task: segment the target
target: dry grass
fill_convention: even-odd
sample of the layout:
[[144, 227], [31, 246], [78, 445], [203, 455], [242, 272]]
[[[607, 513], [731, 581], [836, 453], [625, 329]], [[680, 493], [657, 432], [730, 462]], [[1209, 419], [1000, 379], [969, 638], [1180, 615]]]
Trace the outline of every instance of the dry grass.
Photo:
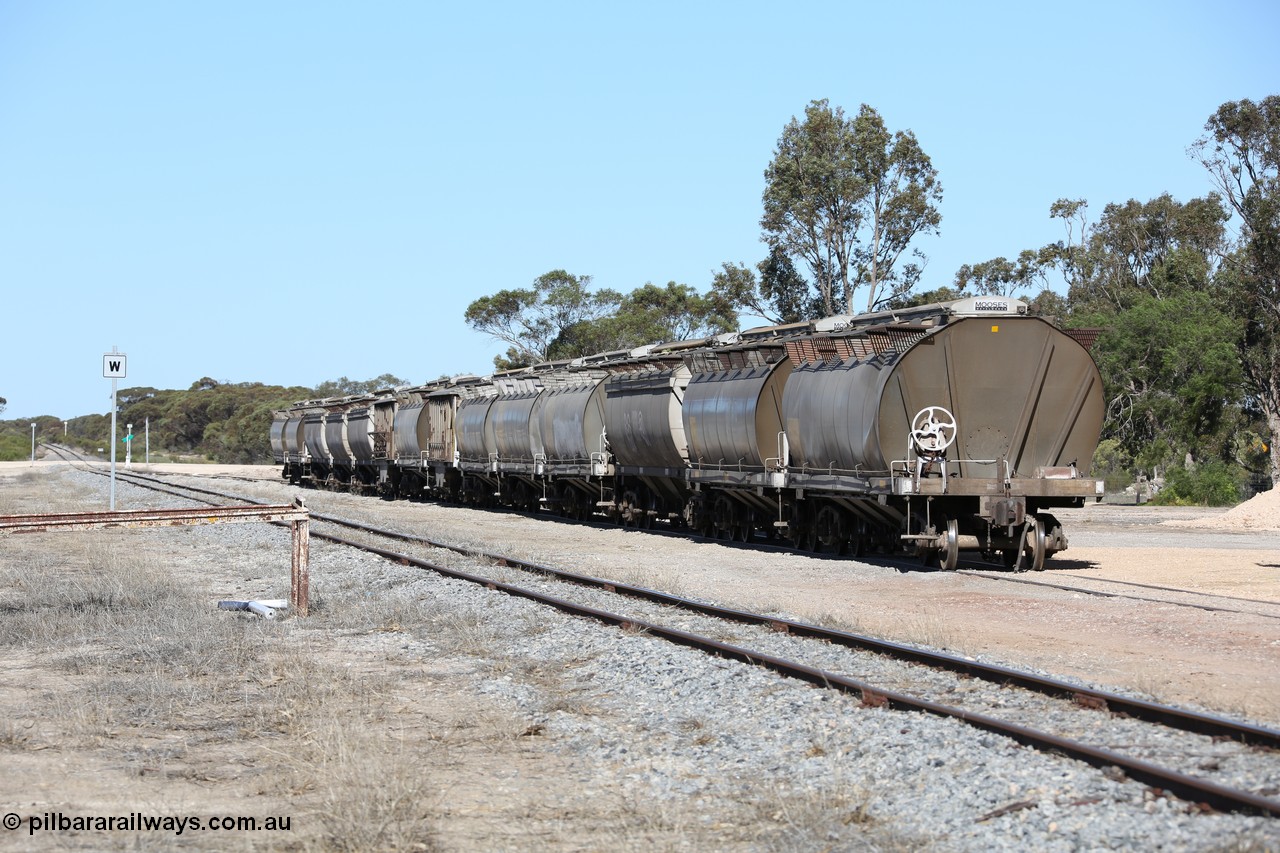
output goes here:
[[775, 790], [760, 799], [744, 804], [743, 822], [768, 827], [760, 839], [760, 850], [794, 853], [805, 851], [828, 851], [834, 849], [883, 853], [904, 853], [928, 848], [920, 841], [901, 837], [882, 825], [872, 814], [872, 798], [865, 790], [851, 784], [816, 790], [801, 788]]
[[617, 580], [621, 583], [646, 589], [657, 590], [676, 596], [686, 597], [690, 594], [677, 578], [668, 576], [654, 571], [646, 571], [633, 569], [621, 573]]
[[[0, 748], [22, 750], [30, 745], [34, 718], [61, 750], [121, 752], [131, 776], [230, 782], [276, 802], [275, 814], [292, 814], [312, 831], [293, 836], [305, 849], [384, 850], [434, 849], [430, 826], [432, 795], [421, 769], [440, 759], [441, 746], [429, 738], [398, 738], [392, 709], [397, 683], [386, 673], [352, 671], [323, 661], [292, 623], [261, 620], [213, 609], [156, 556], [130, 548], [137, 540], [132, 534], [62, 534], [25, 540], [0, 566], [0, 648], [53, 664], [54, 677], [27, 711], [31, 718], [8, 721], [0, 731]], [[263, 773], [241, 774], [234, 770], [248, 752]], [[121, 748], [121, 744], [153, 744], [159, 739], [167, 745]], [[41, 549], [57, 545], [58, 558]]]
[[885, 624], [876, 619], [868, 619], [863, 632], [900, 642], [918, 645], [959, 654], [969, 654], [971, 643], [958, 634], [951, 623], [942, 612], [932, 605], [924, 605], [909, 616]]
[[832, 630], [858, 634], [867, 633], [860, 620], [852, 616], [842, 616], [826, 611], [805, 614], [800, 620]]
[[[6, 476], [0, 476], [0, 515], [17, 515], [64, 511], [82, 511], [88, 503], [89, 490], [80, 482], [66, 475], [65, 470], [36, 467]], [[94, 508], [105, 511], [108, 507], [103, 505]]]
[[[0, 755], [7, 757], [2, 799], [31, 803], [34, 791], [52, 788], [66, 812], [104, 805], [121, 812], [291, 815], [294, 827], [287, 839], [246, 836], [184, 837], [182, 845], [202, 849], [366, 850], [529, 849], [692, 850], [826, 849], [849, 846], [849, 837], [883, 839], [859, 792], [774, 791], [766, 781], [752, 781], [740, 801], [652, 796], [588, 756], [559, 757], [548, 718], [587, 718], [606, 727], [613, 711], [571, 661], [551, 664], [524, 653], [521, 644], [548, 630], [539, 611], [496, 625], [487, 607], [444, 604], [416, 571], [394, 567], [367, 573], [345, 571], [351, 559], [317, 546], [313, 551], [313, 617], [272, 621], [214, 609], [205, 585], [216, 569], [222, 584], [244, 575], [195, 547], [211, 541], [182, 531], [107, 531], [26, 536], [5, 540], [0, 557], [0, 655], [10, 676], [0, 684]], [[534, 697], [523, 713], [477, 698], [468, 679], [512, 678]], [[9, 501], [13, 512], [66, 510], [75, 490]], [[81, 839], [86, 845], [164, 849], [172, 838], [97, 839]], [[694, 744], [711, 744], [717, 734], [699, 719], [679, 723]], [[0, 484], [0, 508], [19, 491]], [[632, 577], [633, 584], [662, 586], [654, 577]], [[46, 844], [62, 848], [68, 841], [48, 835]]]

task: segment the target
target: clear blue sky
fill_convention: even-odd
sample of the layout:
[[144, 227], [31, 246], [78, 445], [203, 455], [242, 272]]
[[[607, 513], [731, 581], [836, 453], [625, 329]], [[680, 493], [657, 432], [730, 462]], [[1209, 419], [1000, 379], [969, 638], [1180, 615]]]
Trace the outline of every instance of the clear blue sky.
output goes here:
[[290, 385], [392, 373], [417, 383], [444, 374], [488, 371], [502, 346], [464, 326], [468, 302], [560, 267], [621, 291], [675, 280], [704, 290], [722, 261], [758, 262], [762, 176], [785, 122], [821, 97], [853, 114], [863, 102], [879, 110], [890, 130], [911, 129], [934, 162], [945, 190], [941, 236], [918, 242], [930, 258], [924, 286], [949, 285], [958, 266], [1042, 245], [1064, 236], [1047, 209], [1057, 197], [1086, 197], [1095, 217], [1108, 202], [1203, 196], [1212, 186], [1186, 151], [1220, 103], [1280, 93], [1280, 5], [1272, 0], [1068, 4], [648, 3], [631, 5], [539, 3], [103, 2], [0, 0], [0, 289], [4, 315], [0, 383], [9, 418], [108, 412], [110, 381], [101, 377], [101, 355], [115, 345], [130, 358], [125, 387], [187, 388], [200, 377]]

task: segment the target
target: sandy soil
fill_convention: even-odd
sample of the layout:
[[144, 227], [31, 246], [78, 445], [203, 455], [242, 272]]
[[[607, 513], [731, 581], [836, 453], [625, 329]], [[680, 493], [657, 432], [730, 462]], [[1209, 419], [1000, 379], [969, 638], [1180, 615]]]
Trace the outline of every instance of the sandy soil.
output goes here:
[[[1051, 582], [1135, 596], [1166, 597], [1224, 608], [1206, 610], [1128, 598], [1108, 598], [961, 573], [927, 572], [911, 562], [825, 558], [520, 515], [308, 491], [304, 498], [313, 510], [409, 526], [429, 537], [512, 553], [579, 571], [889, 637], [1049, 671], [1280, 726], [1280, 531], [1235, 522], [1224, 510], [1103, 505], [1057, 513], [1073, 543], [1044, 573], [1004, 577]], [[319, 672], [375, 677], [409, 731], [454, 732], [440, 743], [444, 763], [432, 778], [446, 792], [434, 805], [444, 817], [437, 836], [451, 849], [510, 847], [516, 820], [527, 829], [535, 815], [597, 814], [598, 808], [577, 802], [571, 785], [562, 792], [520, 782], [527, 778], [573, 778], [573, 768], [553, 769], [561, 759], [510, 728], [520, 722], [498, 720], [489, 739], [479, 741], [471, 721], [494, 712], [456, 686], [453, 676], [398, 659], [398, 635], [377, 630], [316, 638], [306, 648]], [[23, 793], [22, 809], [81, 808], [97, 804], [161, 802], [246, 814], [288, 813], [313, 793], [289, 776], [263, 780], [261, 768], [236, 741], [192, 748], [180, 729], [166, 742], [124, 720], [89, 721], [84, 745], [68, 745], [34, 727], [6, 735], [22, 748], [5, 753], [6, 790]], [[35, 694], [58, 697], [81, 683], [38, 660], [12, 659], [0, 692], [0, 711], [21, 722]], [[212, 487], [282, 504], [300, 492], [281, 483], [275, 466], [155, 466], [148, 470], [224, 477]], [[253, 597], [280, 580], [237, 575], [229, 557], [208, 561], [209, 573], [197, 582], [216, 597]], [[25, 478], [33, 487], [59, 463], [0, 463], [0, 478]], [[1258, 604], [1104, 583], [1107, 579], [1273, 602]], [[112, 758], [123, 743], [140, 743], [139, 758]], [[311, 588], [322, 595], [329, 580], [316, 568]], [[501, 808], [495, 807], [495, 785], [504, 791]]]
[[[1099, 505], [1058, 512], [1072, 546], [1048, 562], [1048, 571], [1014, 578], [1083, 586], [1125, 596], [1169, 598], [1225, 609], [1205, 610], [1128, 598], [1106, 598], [1012, 582], [923, 570], [909, 561], [857, 561], [779, 553], [630, 531], [575, 525], [547, 517], [475, 512], [455, 507], [375, 501], [355, 496], [306, 492], [309, 506], [422, 524], [433, 536], [473, 541], [495, 551], [511, 550], [557, 565], [584, 567], [591, 572], [758, 609], [773, 609], [818, 622], [838, 622], [893, 639], [923, 643], [1121, 687], [1137, 688], [1166, 699], [1280, 723], [1280, 572], [1280, 493], [1266, 493], [1234, 509]], [[275, 483], [281, 502], [298, 492], [280, 483], [275, 466], [153, 465], [157, 473], [186, 472]], [[1276, 602], [1270, 606], [1217, 598], [1208, 600], [1140, 588], [1096, 583], [1096, 579], [1174, 587], [1209, 594]], [[30, 469], [29, 463], [0, 463], [0, 476]], [[981, 564], [966, 563], [962, 567], [1008, 576]]]
[[[279, 469], [273, 465], [240, 465], [159, 463], [148, 465], [136, 462], [126, 469], [123, 459], [117, 459], [117, 473], [189, 473], [193, 471], [205, 476], [232, 476], [275, 481], [279, 479]], [[0, 477], [16, 477], [33, 470], [67, 467], [70, 463], [45, 455], [44, 449], [39, 449], [34, 465], [30, 460], [14, 461], [0, 461]], [[108, 460], [89, 464], [103, 471], [111, 469]]]

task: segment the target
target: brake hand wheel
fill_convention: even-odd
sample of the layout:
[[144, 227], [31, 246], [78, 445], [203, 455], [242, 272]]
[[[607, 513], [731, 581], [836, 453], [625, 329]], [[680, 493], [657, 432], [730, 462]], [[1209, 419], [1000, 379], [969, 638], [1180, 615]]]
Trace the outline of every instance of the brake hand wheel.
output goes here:
[[956, 420], [950, 412], [941, 406], [930, 406], [919, 411], [913, 419], [911, 432], [914, 442], [920, 450], [930, 454], [939, 454], [954, 442], [957, 431]]

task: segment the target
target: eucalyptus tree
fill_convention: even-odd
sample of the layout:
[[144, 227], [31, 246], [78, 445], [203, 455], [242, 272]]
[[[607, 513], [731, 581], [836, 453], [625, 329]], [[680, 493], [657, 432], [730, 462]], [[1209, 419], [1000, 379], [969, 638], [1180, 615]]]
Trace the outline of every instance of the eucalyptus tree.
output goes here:
[[465, 311], [465, 322], [471, 327], [509, 345], [506, 355], [494, 357], [495, 366], [502, 368], [521, 366], [551, 359], [554, 343], [585, 323], [590, 323], [613, 313], [621, 303], [622, 295], [612, 290], [590, 291], [591, 276], [574, 276], [564, 270], [554, 270], [537, 277], [529, 288], [503, 290], [473, 301]]
[[780, 246], [773, 246], [767, 257], [753, 270], [745, 265], [726, 262], [713, 276], [712, 293], [717, 294], [732, 306], [774, 324], [794, 323], [823, 313], [822, 300], [812, 293], [807, 282], [796, 270], [790, 258]]
[[956, 288], [1006, 295], [1043, 288], [1049, 270], [1059, 268], [1069, 286], [1069, 303], [1045, 288], [1031, 302], [1035, 311], [1060, 317], [1069, 325], [1097, 327], [1102, 330], [1093, 351], [1103, 377], [1109, 407], [1103, 431], [1108, 446], [1145, 467], [1180, 462], [1189, 454], [1196, 460], [1224, 460], [1232, 457], [1232, 439], [1245, 415], [1236, 350], [1237, 325], [1225, 309], [1215, 274], [1227, 246], [1224, 224], [1229, 216], [1219, 196], [1212, 194], [1183, 203], [1165, 194], [1149, 200], [1107, 204], [1097, 222], [1091, 222], [1084, 199], [1059, 199], [1050, 208], [1050, 217], [1063, 220], [1067, 239], [1040, 248], [1023, 250], [1014, 261], [1004, 257], [962, 266], [955, 276]]
[[1230, 217], [1217, 193], [1183, 203], [1178, 202], [1167, 193], [1144, 203], [1134, 200], [1106, 205], [1098, 223], [1089, 230], [1086, 248], [1088, 258], [1075, 285], [1073, 299], [1079, 303], [1106, 303], [1118, 310], [1129, 308], [1140, 293], [1163, 299], [1189, 288], [1202, 288], [1210, 280], [1226, 247], [1225, 223]]
[[[934, 168], [911, 131], [889, 132], [877, 111], [864, 104], [853, 120], [823, 98], [807, 105], [803, 121], [793, 117], [783, 130], [765, 176], [766, 185], [763, 194], [762, 236], [772, 252], [779, 250], [807, 265], [816, 302], [827, 315], [843, 311], [854, 313], [856, 291], [864, 285], [868, 288], [867, 311], [896, 294], [907, 292], [919, 280], [920, 264], [897, 265], [918, 233], [936, 233], [941, 219], [936, 206], [943, 193]], [[887, 284], [890, 292], [882, 297], [881, 288]]]
[[[1050, 207], [1050, 217], [1063, 219], [1068, 239], [1034, 250], [1023, 251], [1018, 266], [1058, 267], [1066, 281], [1073, 310], [1118, 312], [1128, 309], [1141, 294], [1163, 299], [1189, 289], [1207, 289], [1227, 246], [1225, 224], [1230, 216], [1216, 192], [1182, 203], [1165, 194], [1144, 202], [1134, 200], [1106, 205], [1098, 222], [1089, 222], [1087, 201], [1060, 199]], [[983, 269], [983, 265], [962, 268], [961, 274]]]
[[494, 358], [496, 368], [504, 369], [663, 342], [705, 337], [736, 329], [736, 306], [717, 291], [704, 295], [688, 285], [671, 282], [664, 286], [647, 283], [626, 294], [610, 289], [590, 290], [591, 276], [574, 276], [562, 270], [555, 270], [538, 277], [529, 289], [505, 290], [476, 300], [467, 308], [466, 321], [473, 328], [511, 345], [505, 355]]
[[1203, 289], [1189, 288], [1161, 297], [1141, 292], [1133, 296], [1131, 305], [1120, 312], [1078, 314], [1073, 320], [1102, 328], [1093, 352], [1106, 386], [1107, 411], [1103, 438], [1115, 439], [1128, 455], [1143, 468], [1182, 462], [1188, 453], [1197, 461], [1227, 460], [1233, 455], [1232, 437], [1242, 425], [1241, 370], [1236, 348], [1239, 334], [1235, 320], [1221, 308], [1215, 295]]
[[635, 348], [647, 344], [702, 338], [737, 330], [735, 307], [723, 296], [714, 292], [704, 295], [690, 286], [672, 281], [663, 286], [647, 283], [622, 297], [615, 311], [608, 316], [577, 323], [565, 330], [552, 344], [549, 351], [550, 360], [574, 358], [588, 354]]
[[678, 341], [709, 337], [737, 330], [737, 316], [733, 304], [716, 292], [704, 295], [690, 286], [672, 281], [662, 288], [649, 282], [625, 295], [616, 317], [627, 328], [632, 347], [648, 343]]
[[1191, 153], [1203, 164], [1241, 222], [1237, 250], [1230, 255], [1220, 278], [1227, 288], [1233, 312], [1242, 324], [1241, 361], [1248, 385], [1263, 413], [1270, 433], [1270, 466], [1273, 485], [1280, 482], [1280, 95], [1271, 95], [1256, 103], [1247, 99], [1223, 104], [1205, 123], [1207, 134], [1192, 145]]
[[958, 290], [964, 291], [971, 287], [979, 295], [1013, 296], [1020, 291], [1030, 291], [1038, 286], [1041, 292], [1047, 287], [1047, 272], [1055, 263], [1055, 254], [1049, 247], [1039, 250], [1023, 250], [1016, 261], [1011, 261], [1003, 256], [979, 263], [962, 265], [955, 275], [955, 285]]
[[868, 190], [864, 205], [870, 230], [869, 241], [855, 248], [857, 264], [854, 288], [867, 285], [866, 311], [870, 312], [880, 303], [909, 292], [918, 283], [925, 259], [918, 248], [911, 252], [921, 263], [898, 264], [918, 234], [938, 234], [941, 217], [937, 207], [943, 196], [936, 170], [910, 130], [889, 133], [879, 112], [864, 104], [853, 122], [856, 170]]
[[402, 379], [390, 373], [386, 373], [367, 380], [352, 380], [344, 375], [338, 379], [325, 381], [316, 386], [314, 393], [317, 398], [327, 398], [371, 393], [376, 391], [410, 384], [408, 380]]

